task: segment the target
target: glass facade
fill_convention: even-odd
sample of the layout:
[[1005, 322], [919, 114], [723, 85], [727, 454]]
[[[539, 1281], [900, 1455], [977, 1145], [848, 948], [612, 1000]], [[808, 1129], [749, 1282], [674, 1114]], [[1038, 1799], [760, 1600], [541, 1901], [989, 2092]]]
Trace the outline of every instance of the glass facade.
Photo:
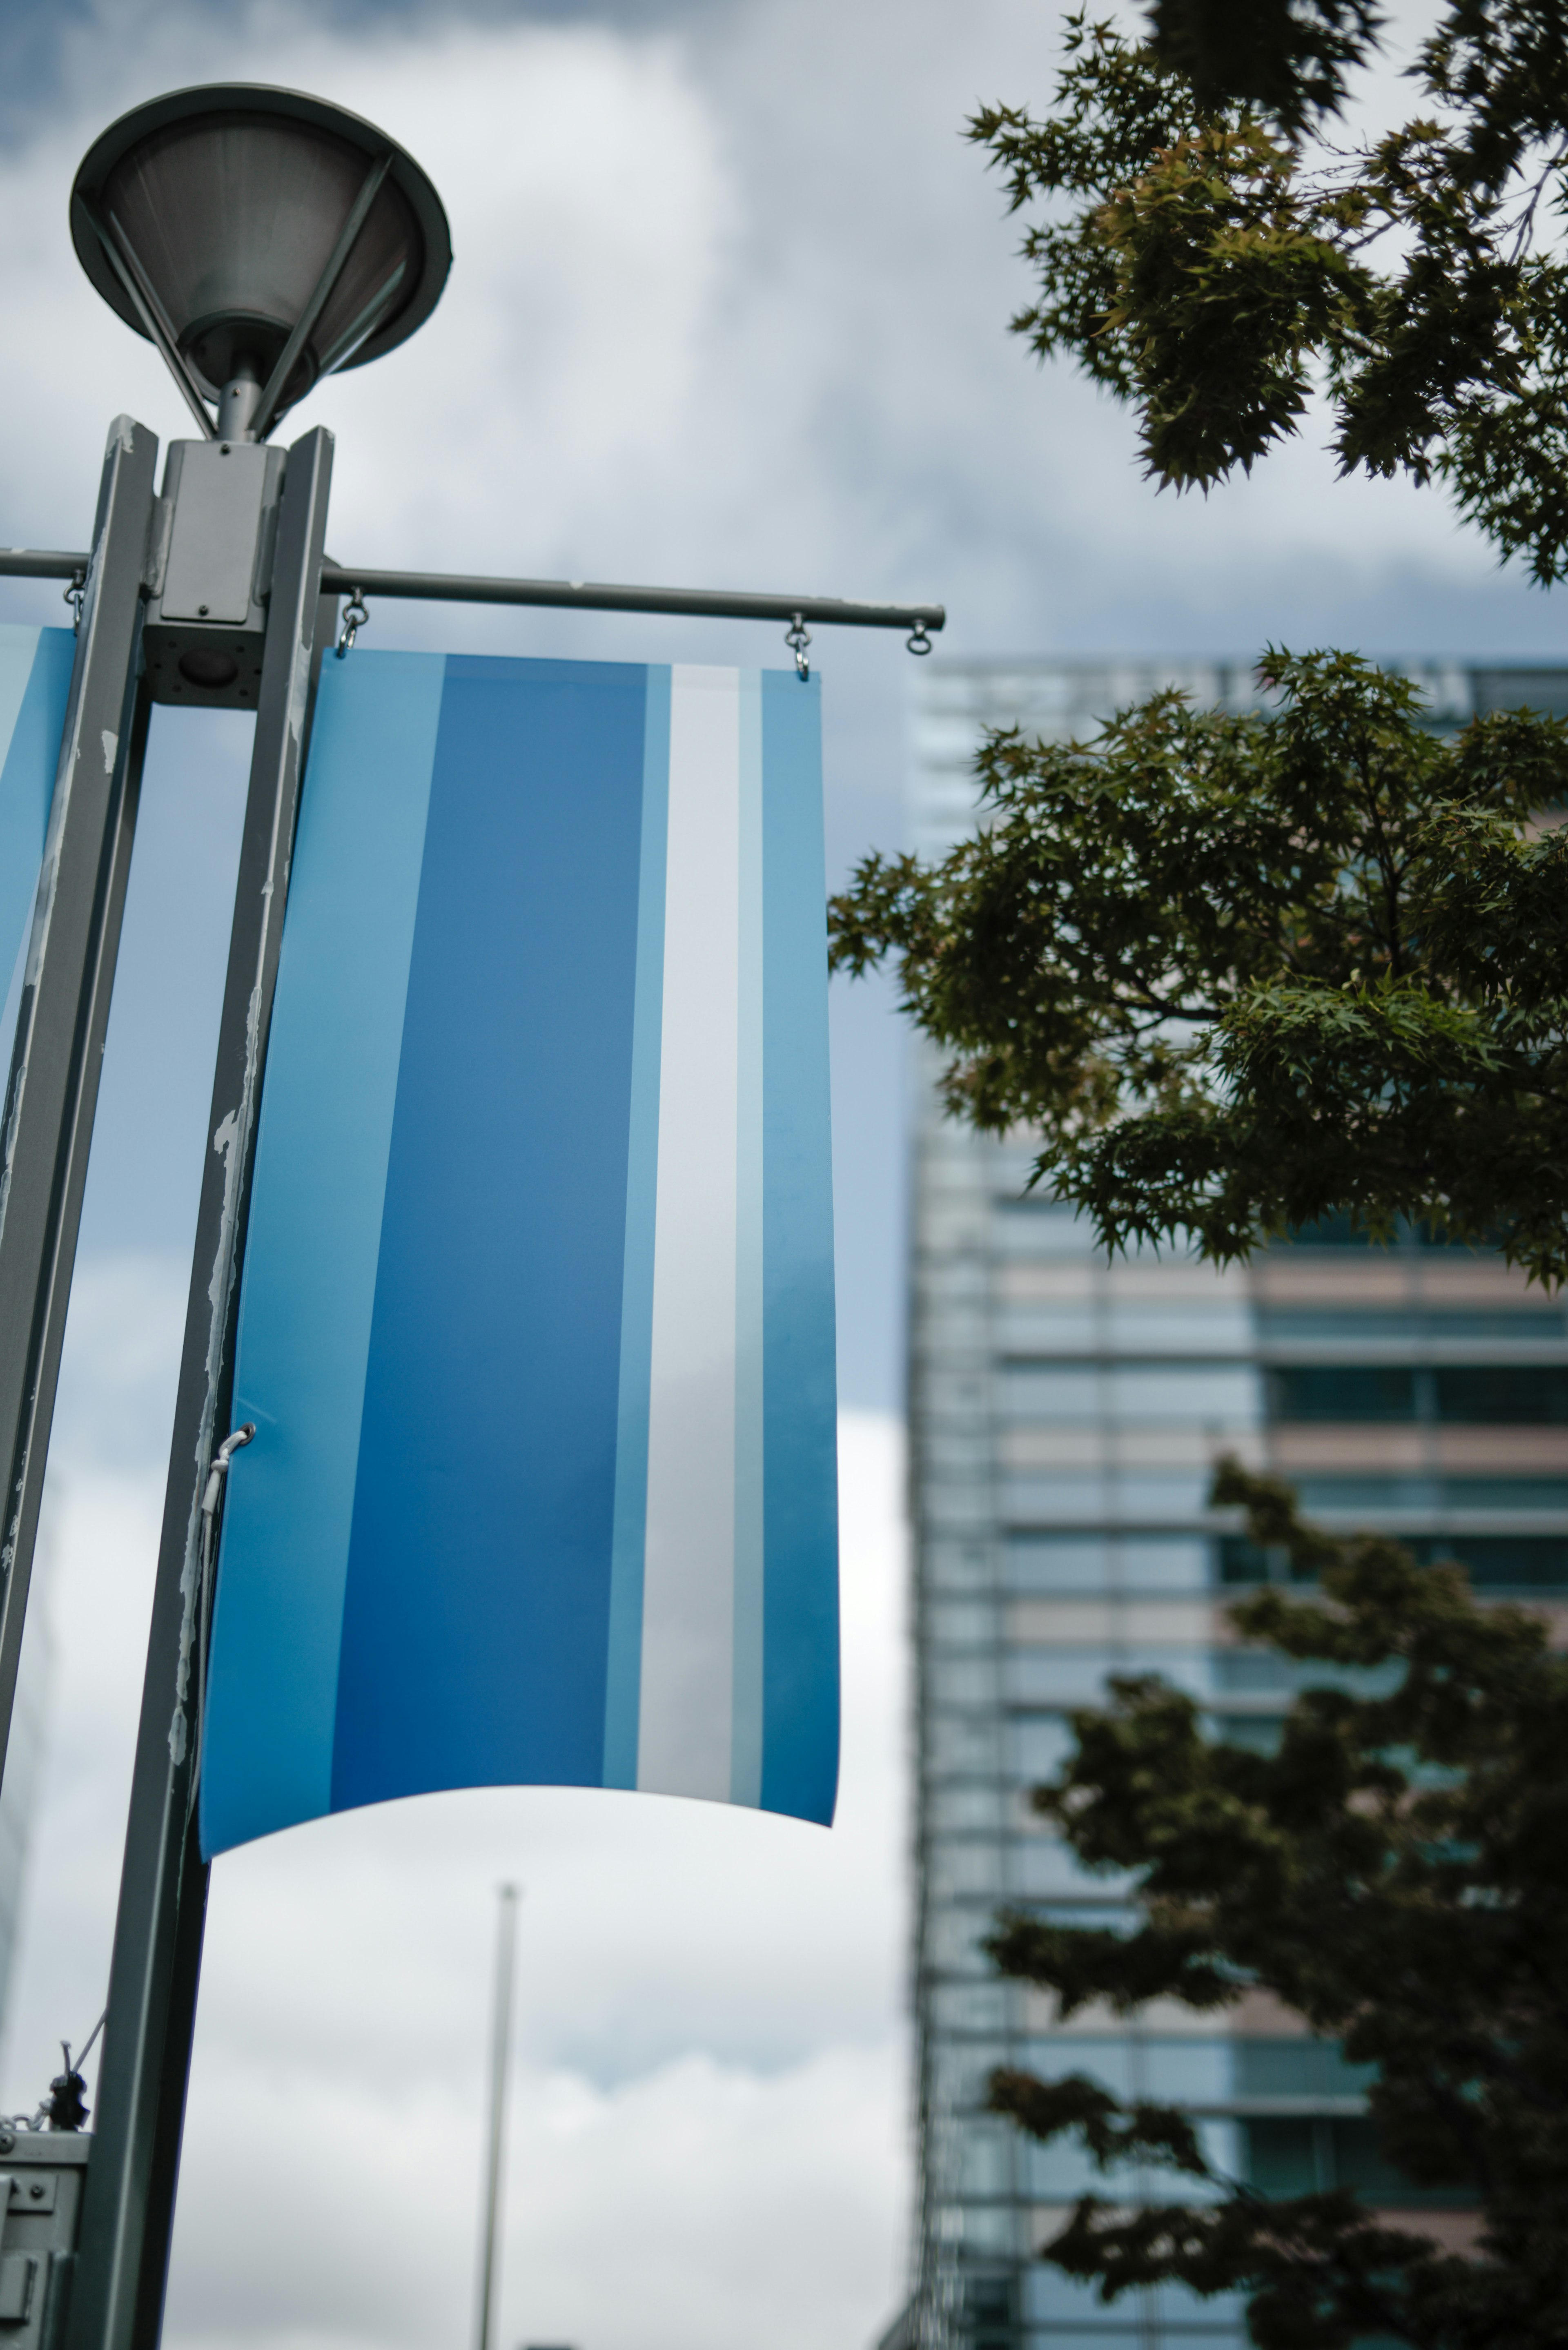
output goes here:
[[[1241, 2305], [1161, 2289], [1106, 2304], [1033, 2256], [1091, 2184], [1126, 2202], [1171, 2192], [1165, 2178], [1134, 2175], [1097, 2183], [1075, 2146], [1038, 2147], [982, 2110], [987, 2076], [997, 2064], [1091, 2074], [1116, 2093], [1182, 2104], [1224, 2169], [1281, 2194], [1340, 2183], [1405, 2213], [1438, 2205], [1386, 2171], [1366, 2116], [1364, 2076], [1261, 1993], [1215, 2021], [1168, 2004], [1127, 2021], [1083, 2012], [1060, 2028], [1045, 1997], [994, 1978], [981, 1945], [1002, 1905], [1085, 1925], [1125, 1918], [1126, 1885], [1084, 1873], [1028, 1807], [1027, 1792], [1067, 1751], [1069, 1710], [1100, 1695], [1107, 1673], [1157, 1671], [1199, 1700], [1213, 1728], [1267, 1747], [1297, 1680], [1288, 1662], [1237, 1646], [1223, 1614], [1237, 1587], [1288, 1571], [1205, 1503], [1220, 1453], [1291, 1478], [1324, 1526], [1397, 1533], [1427, 1557], [1458, 1555], [1485, 1588], [1568, 1604], [1568, 1322], [1499, 1260], [1431, 1244], [1413, 1231], [1385, 1251], [1331, 1227], [1226, 1272], [1167, 1255], [1106, 1263], [1069, 1210], [1024, 1191], [1030, 1150], [971, 1136], [942, 1117], [934, 1090], [937, 1058], [922, 1046], [914, 1165], [909, 1391], [915, 1530], [919, 1790], [915, 1966], [920, 2145], [918, 2289], [891, 2341], [1002, 2350], [1242, 2350]], [[1082, 735], [1114, 707], [1170, 683], [1234, 709], [1254, 698], [1245, 665], [932, 665], [922, 678], [916, 735], [915, 846], [933, 855], [974, 822], [972, 753], [986, 724]], [[1448, 666], [1420, 671], [1438, 726], [1508, 702], [1568, 711], [1568, 671], [1506, 672]]]

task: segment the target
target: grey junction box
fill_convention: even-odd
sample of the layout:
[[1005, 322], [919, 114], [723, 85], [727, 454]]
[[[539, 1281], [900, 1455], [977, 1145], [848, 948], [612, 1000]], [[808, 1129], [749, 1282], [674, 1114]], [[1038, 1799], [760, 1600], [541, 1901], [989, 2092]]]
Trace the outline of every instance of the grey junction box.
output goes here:
[[150, 537], [143, 645], [147, 681], [152, 701], [190, 706], [257, 708], [274, 543], [286, 457], [280, 448], [237, 441], [184, 441], [168, 449], [162, 495], [155, 502]]
[[0, 2345], [6, 2350], [55, 2350], [62, 2336], [91, 2137], [86, 2133], [16, 2130], [7, 2123], [0, 2127]]

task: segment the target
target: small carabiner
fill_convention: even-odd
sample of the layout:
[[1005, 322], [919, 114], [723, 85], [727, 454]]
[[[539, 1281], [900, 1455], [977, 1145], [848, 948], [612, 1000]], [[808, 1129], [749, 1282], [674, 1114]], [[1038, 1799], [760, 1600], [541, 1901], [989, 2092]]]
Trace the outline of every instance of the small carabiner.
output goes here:
[[368, 624], [369, 616], [360, 588], [356, 587], [351, 589], [349, 600], [343, 613], [340, 631], [336, 647], [337, 659], [344, 659], [355, 644], [359, 629]]
[[797, 612], [792, 615], [792, 624], [785, 633], [784, 641], [794, 654], [797, 673], [802, 682], [808, 681], [810, 671], [806, 650], [812, 641], [810, 634], [804, 626], [804, 614]]

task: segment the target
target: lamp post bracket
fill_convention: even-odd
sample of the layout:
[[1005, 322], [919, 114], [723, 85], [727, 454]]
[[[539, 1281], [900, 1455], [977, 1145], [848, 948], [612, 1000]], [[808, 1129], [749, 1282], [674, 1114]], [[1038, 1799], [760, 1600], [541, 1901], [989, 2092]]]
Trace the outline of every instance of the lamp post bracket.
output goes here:
[[939, 630], [945, 625], [945, 608], [939, 604], [893, 605], [786, 594], [628, 586], [599, 583], [357, 569], [328, 562], [321, 574], [324, 592], [336, 595], [357, 588], [366, 595], [414, 599], [769, 620], [777, 619], [876, 628]]
[[[361, 593], [397, 598], [767, 620], [802, 620], [819, 624], [939, 631], [945, 626], [945, 608], [939, 604], [892, 605], [787, 594], [637, 587], [607, 584], [363, 569], [327, 563], [320, 582], [325, 594]], [[0, 576], [68, 579], [87, 564], [87, 555], [47, 550], [0, 549]]]
[[0, 577], [10, 577], [70, 579], [78, 572], [85, 574], [90, 560], [89, 554], [21, 548], [0, 548]]

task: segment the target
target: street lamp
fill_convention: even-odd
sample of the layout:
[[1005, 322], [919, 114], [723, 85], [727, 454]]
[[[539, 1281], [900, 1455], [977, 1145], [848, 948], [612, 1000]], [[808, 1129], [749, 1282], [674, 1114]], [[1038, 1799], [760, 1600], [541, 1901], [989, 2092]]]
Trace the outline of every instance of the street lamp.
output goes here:
[[[58, 2342], [67, 2290], [64, 2350], [155, 2350], [161, 2314], [209, 1878], [194, 1827], [207, 1576], [229, 1453], [237, 1305], [254, 1152], [300, 792], [320, 662], [337, 630], [337, 596], [354, 597], [337, 652], [348, 654], [368, 596], [780, 620], [804, 679], [808, 621], [907, 630], [910, 650], [928, 653], [943, 609], [790, 595], [366, 570], [328, 563], [324, 549], [334, 442], [320, 427], [283, 451], [267, 440], [277, 420], [324, 376], [386, 354], [421, 326], [439, 299], [452, 257], [442, 204], [413, 159], [368, 122], [313, 97], [232, 84], [167, 95], [124, 116], [90, 148], [71, 191], [71, 234], [88, 277], [120, 317], [159, 348], [202, 431], [168, 447], [161, 494], [154, 494], [155, 437], [125, 415], [110, 427], [91, 548], [81, 552], [0, 549], [0, 575], [67, 579], [78, 608], [77, 650], [0, 1129], [0, 1758], [8, 1734], [151, 704], [249, 708], [255, 724], [117, 1921], [92, 2142], [62, 2144], [44, 2284], [30, 2300], [40, 2253], [0, 2262], [0, 2323], [29, 2322], [28, 2343]], [[12, 2161], [39, 2171], [48, 2155], [0, 2131], [0, 2196]]]
[[127, 323], [156, 343], [206, 434], [223, 441], [259, 441], [323, 376], [379, 357], [410, 336], [436, 306], [452, 264], [446, 213], [429, 178], [401, 148], [359, 117], [311, 97], [264, 86], [229, 85], [167, 94], [124, 115], [95, 141], [78, 172], [69, 206], [73, 244], [90, 280]]
[[262, 446], [281, 415], [325, 375], [379, 358], [410, 336], [435, 307], [452, 265], [445, 212], [429, 178], [402, 149], [358, 117], [313, 98], [261, 86], [230, 85], [173, 92], [129, 112], [97, 139], [78, 172], [69, 205], [73, 242], [88, 277], [122, 319], [156, 344], [202, 431], [202, 440], [172, 444], [154, 527], [143, 648], [151, 697], [159, 702], [255, 709], [266, 629], [266, 564], [284, 476], [283, 452]]

